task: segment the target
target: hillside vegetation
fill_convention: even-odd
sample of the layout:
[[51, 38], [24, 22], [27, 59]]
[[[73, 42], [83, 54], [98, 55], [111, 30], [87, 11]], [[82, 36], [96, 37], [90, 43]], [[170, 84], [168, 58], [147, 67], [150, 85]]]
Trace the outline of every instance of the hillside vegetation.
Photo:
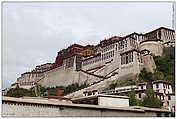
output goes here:
[[83, 84], [79, 85], [79, 83], [75, 83], [67, 86], [66, 87], [62, 86], [52, 87], [46, 87], [38, 86], [37, 88], [38, 92], [37, 90], [37, 94], [36, 96], [35, 89], [34, 87], [30, 89], [17, 88], [13, 88], [8, 91], [6, 95], [6, 96], [15, 97], [30, 97], [45, 96], [56, 96], [58, 95], [54, 92], [55, 93], [50, 93], [50, 95], [48, 95], [47, 91], [50, 90], [60, 89], [64, 90], [63, 94], [61, 96], [67, 95], [68, 94], [79, 90], [84, 88], [88, 87], [88, 85], [85, 81]]
[[168, 48], [164, 48], [163, 55], [164, 56], [159, 57], [161, 56], [158, 56], [154, 57], [154, 59], [156, 66], [156, 72], [157, 72], [162, 75], [161, 76], [159, 79], [166, 81], [172, 84], [173, 92], [175, 89], [175, 49], [174, 47], [170, 47]]

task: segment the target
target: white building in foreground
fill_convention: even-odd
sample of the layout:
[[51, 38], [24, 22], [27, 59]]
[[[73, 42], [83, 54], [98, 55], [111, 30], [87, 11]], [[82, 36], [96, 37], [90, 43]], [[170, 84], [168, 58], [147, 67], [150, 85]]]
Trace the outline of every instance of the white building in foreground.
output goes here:
[[[170, 111], [169, 111], [165, 109], [152, 108], [138, 107], [129, 107], [126, 102], [128, 101], [126, 97], [124, 101], [123, 98], [115, 97], [113, 95], [112, 99], [110, 95], [107, 99], [107, 96], [100, 96], [100, 97], [102, 104], [98, 105], [88, 104], [74, 104], [60, 101], [36, 99], [27, 99], [21, 98], [3, 97], [2, 100], [2, 116], [5, 117], [145, 117], [170, 116]], [[118, 106], [114, 105], [114, 106], [110, 105], [111, 103], [113, 104], [118, 100], [122, 99], [122, 104], [120, 108], [118, 102], [117, 104]], [[76, 103], [80, 99], [75, 99]], [[123, 105], [122, 106], [123, 103], [126, 106], [122, 107]], [[113, 99], [116, 98], [118, 99]]]

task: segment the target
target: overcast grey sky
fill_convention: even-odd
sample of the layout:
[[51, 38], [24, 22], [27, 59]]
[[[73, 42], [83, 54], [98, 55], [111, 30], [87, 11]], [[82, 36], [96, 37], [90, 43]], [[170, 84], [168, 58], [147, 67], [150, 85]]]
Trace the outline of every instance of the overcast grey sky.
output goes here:
[[116, 35], [123, 36], [132, 32], [144, 33], [152, 30], [162, 26], [172, 28], [172, 3], [159, 2], [155, 3], [138, 2], [131, 3], [125, 2], [126, 3], [118, 2], [76, 2], [60, 2], [26, 3], [11, 3], [3, 3], [3, 43], [2, 41], [3, 48], [3, 56], [2, 58], [3, 62], [2, 76], [3, 80], [2, 84], [3, 88], [11, 86], [9, 85], [15, 82], [17, 77], [19, 77], [21, 73], [28, 72], [37, 65], [49, 62], [54, 62], [58, 51], [74, 43], [85, 45], [90, 44], [96, 44], [105, 38]]

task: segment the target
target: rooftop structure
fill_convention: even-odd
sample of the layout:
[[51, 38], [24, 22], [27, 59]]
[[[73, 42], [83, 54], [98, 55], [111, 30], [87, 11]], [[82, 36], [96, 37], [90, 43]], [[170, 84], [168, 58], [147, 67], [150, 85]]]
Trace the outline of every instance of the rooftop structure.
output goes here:
[[59, 101], [62, 101], [71, 102], [71, 98], [67, 98], [63, 96], [44, 96], [44, 98], [51, 99], [55, 99]]
[[53, 67], [53, 63], [48, 63], [40, 65], [39, 65], [35, 67], [35, 69], [31, 71], [32, 73], [39, 72], [37, 73], [45, 72], [52, 69]]
[[98, 94], [100, 95], [89, 96], [85, 97], [77, 98], [72, 99], [72, 102], [78, 104], [86, 104], [101, 105], [105, 106], [120, 107], [128, 107], [129, 105], [129, 97], [125, 96], [118, 96], [112, 95], [108, 95]]
[[47, 90], [48, 95], [55, 95], [59, 96], [63, 95], [64, 91], [63, 89], [49, 89], [51, 90]]

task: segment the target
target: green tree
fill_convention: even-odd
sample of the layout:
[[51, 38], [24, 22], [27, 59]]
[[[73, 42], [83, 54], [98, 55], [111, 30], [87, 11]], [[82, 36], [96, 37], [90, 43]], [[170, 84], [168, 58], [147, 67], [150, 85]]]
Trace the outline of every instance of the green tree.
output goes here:
[[39, 89], [40, 87], [40, 92], [41, 94], [39, 95], [43, 96], [47, 96], [45, 95], [47, 90], [46, 89], [45, 87], [40, 86]]
[[137, 99], [136, 96], [136, 94], [134, 90], [133, 90], [128, 93], [129, 101], [130, 106], [142, 106], [142, 101]]
[[30, 88], [29, 90], [31, 93], [31, 97], [36, 97], [35, 90], [34, 88]]
[[117, 83], [113, 83], [109, 85], [109, 89], [112, 90], [110, 89], [115, 89], [116, 88], [118, 84]]
[[134, 91], [132, 91], [128, 93], [129, 101], [130, 106], [134, 106], [138, 105], [138, 100], [136, 99], [136, 95]]
[[147, 89], [145, 93], [146, 95], [144, 98], [142, 104], [143, 102], [143, 106], [147, 107], [156, 108], [160, 108], [162, 104], [161, 100], [155, 96], [155, 92], [151, 89]]
[[82, 89], [85, 88], [89, 86], [87, 83], [87, 81], [86, 81], [78, 87], [80, 88], [78, 89]]
[[6, 97], [7, 96], [13, 97], [17, 97], [17, 98], [26, 96], [30, 97], [34, 97], [35, 96], [33, 92], [31, 90], [20, 88], [11, 88], [7, 93]]
[[169, 75], [173, 75], [175, 72], [175, 60], [170, 58], [171, 57], [165, 56], [163, 56], [159, 57], [161, 56], [157, 56], [153, 58], [155, 59], [154, 60], [156, 65], [157, 71], [159, 71], [163, 73], [165, 77], [166, 76]]
[[154, 60], [157, 68], [155, 69], [159, 72], [163, 73], [164, 77], [160, 80], [162, 80], [166, 81], [172, 84], [172, 88], [174, 92], [175, 88], [175, 59], [174, 48], [166, 48], [165, 47], [163, 56], [158, 56], [154, 57]]
[[142, 68], [144, 69], [140, 72], [139, 76], [139, 80], [141, 80], [141, 82], [147, 82], [147, 87], [152, 88], [152, 81], [154, 81], [154, 76], [152, 72], [147, 72], [145, 68]]
[[164, 78], [164, 74], [163, 73], [159, 71], [155, 71], [153, 75], [153, 79], [156, 80], [162, 80]]
[[172, 87], [172, 90], [175, 91], [175, 76], [173, 75], [169, 75], [163, 78], [163, 80], [167, 82], [171, 83]]
[[66, 95], [73, 92], [77, 91], [84, 88], [88, 87], [88, 86], [87, 82], [82, 83], [84, 84], [79, 85], [79, 83], [74, 83], [65, 87], [64, 90], [64, 95]]
[[144, 82], [152, 82], [154, 80], [153, 75], [153, 73], [151, 72], [147, 72], [145, 68], [143, 68], [140, 73], [139, 76], [139, 80], [142, 80]]
[[136, 83], [136, 81], [132, 79], [127, 79], [129, 80], [122, 80], [118, 82], [110, 84], [108, 89], [116, 89], [114, 88], [124, 86], [135, 85]]
[[118, 94], [120, 95], [118, 96], [126, 96], [128, 95], [122, 92]]
[[167, 57], [171, 59], [175, 59], [175, 47], [164, 47], [163, 50], [163, 56]]

